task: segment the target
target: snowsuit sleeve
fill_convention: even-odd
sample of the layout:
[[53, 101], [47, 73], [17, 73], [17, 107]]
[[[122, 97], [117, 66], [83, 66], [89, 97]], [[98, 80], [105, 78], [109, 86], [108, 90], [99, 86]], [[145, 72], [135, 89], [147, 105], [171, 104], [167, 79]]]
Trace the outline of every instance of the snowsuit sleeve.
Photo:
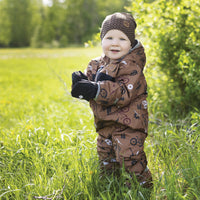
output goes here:
[[99, 83], [100, 87], [100, 91], [98, 97], [96, 98], [96, 102], [97, 104], [101, 104], [104, 106], [111, 106], [113, 105], [117, 107], [123, 107], [127, 105], [132, 101], [141, 95], [147, 93], [147, 86], [145, 78], [143, 73], [143, 69], [146, 61], [146, 58], [144, 52], [142, 49], [136, 53], [129, 56], [129, 55], [119, 63], [109, 64], [101, 71], [103, 72], [110, 75], [110, 76], [115, 77], [115, 82], [109, 81], [100, 81]]
[[90, 61], [85, 72], [86, 76], [87, 74], [88, 80], [93, 81], [95, 80], [95, 77], [100, 65], [100, 57], [99, 57], [97, 58], [96, 58]]

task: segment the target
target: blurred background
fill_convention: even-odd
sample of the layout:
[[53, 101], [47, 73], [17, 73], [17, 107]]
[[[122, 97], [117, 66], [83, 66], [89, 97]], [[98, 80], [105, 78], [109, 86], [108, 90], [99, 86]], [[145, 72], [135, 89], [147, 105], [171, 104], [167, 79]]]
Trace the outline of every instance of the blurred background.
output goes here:
[[120, 0], [116, 0], [113, 4], [112, 0], [103, 1], [99, 0], [23, 0], [0, 0], [0, 11], [1, 15], [0, 20], [0, 47], [25, 47], [29, 46], [36, 47], [65, 47], [74, 44], [81, 44], [90, 39], [93, 34], [99, 32], [99, 27], [104, 17], [108, 14], [110, 14], [115, 11], [125, 11], [125, 7], [130, 5], [132, 1], [126, 0], [122, 1]]

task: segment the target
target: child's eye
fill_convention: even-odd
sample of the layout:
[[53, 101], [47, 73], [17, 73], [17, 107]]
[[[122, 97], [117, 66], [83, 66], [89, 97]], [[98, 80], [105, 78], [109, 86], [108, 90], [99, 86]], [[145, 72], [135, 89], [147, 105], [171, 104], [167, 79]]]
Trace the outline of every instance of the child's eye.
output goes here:
[[120, 40], [125, 41], [127, 39], [123, 38], [120, 38]]
[[111, 37], [107, 37], [108, 40], [111, 40], [113, 38]]

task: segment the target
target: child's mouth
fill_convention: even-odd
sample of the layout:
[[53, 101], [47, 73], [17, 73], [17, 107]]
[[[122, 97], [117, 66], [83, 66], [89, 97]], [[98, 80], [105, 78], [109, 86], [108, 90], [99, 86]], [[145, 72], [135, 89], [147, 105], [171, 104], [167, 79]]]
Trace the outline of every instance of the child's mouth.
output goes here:
[[111, 50], [112, 53], [117, 53], [121, 51], [118, 50]]

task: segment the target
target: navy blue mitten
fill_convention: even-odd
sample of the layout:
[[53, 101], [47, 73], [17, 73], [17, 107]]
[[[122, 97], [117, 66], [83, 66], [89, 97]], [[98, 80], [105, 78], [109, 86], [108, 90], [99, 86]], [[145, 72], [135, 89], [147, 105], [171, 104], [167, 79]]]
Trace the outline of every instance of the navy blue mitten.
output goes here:
[[77, 72], [73, 72], [72, 75], [72, 85], [73, 85], [79, 81], [83, 80], [81, 79], [88, 80], [87, 76], [80, 71], [75, 71]]
[[114, 78], [111, 76], [101, 72], [97, 74], [96, 80], [97, 82], [100, 81], [106, 81], [107, 80], [115, 82], [115, 78]]
[[97, 93], [98, 88], [98, 84], [94, 82], [86, 80], [83, 80], [76, 82], [72, 87], [71, 95], [76, 98], [84, 99], [88, 101], [91, 99], [94, 99]]

